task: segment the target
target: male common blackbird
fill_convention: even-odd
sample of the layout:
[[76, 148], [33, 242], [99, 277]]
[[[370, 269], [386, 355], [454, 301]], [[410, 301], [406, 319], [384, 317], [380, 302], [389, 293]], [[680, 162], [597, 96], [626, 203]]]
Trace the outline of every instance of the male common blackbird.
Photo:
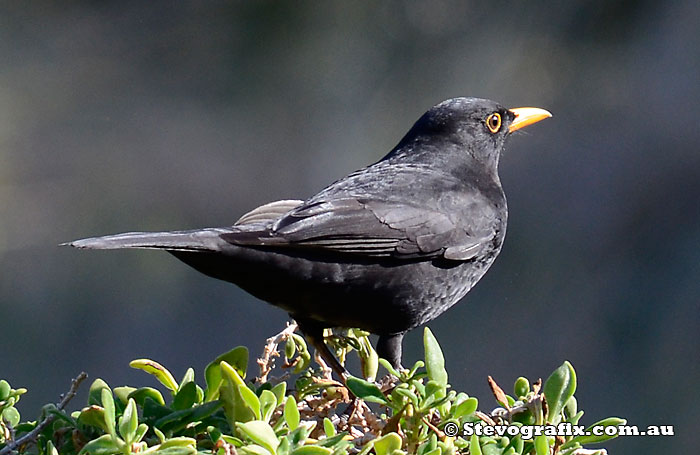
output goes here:
[[396, 367], [400, 367], [402, 338], [406, 332], [437, 317], [461, 299], [485, 273], [501, 249], [506, 229], [507, 206], [497, 169], [507, 136], [516, 130], [551, 116], [546, 110], [535, 108], [506, 109], [491, 100], [455, 97], [430, 108], [384, 158], [333, 183], [308, 200], [285, 200], [268, 203], [245, 214], [233, 226], [169, 232], [134, 232], [80, 240], [68, 243], [74, 247], [96, 249], [144, 248], [165, 250], [206, 275], [236, 284], [253, 295], [287, 311], [323, 357], [341, 375], [344, 371], [322, 340], [324, 327], [357, 327], [378, 335], [377, 353]]

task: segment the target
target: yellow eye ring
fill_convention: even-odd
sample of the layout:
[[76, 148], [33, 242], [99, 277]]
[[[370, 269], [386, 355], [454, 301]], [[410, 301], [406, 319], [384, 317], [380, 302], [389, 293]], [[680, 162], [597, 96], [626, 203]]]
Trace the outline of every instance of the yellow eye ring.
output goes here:
[[500, 114], [496, 113], [492, 113], [494, 114], [489, 115], [486, 120], [486, 124], [488, 128], [491, 133], [497, 133], [500, 129], [502, 124], [502, 120]]

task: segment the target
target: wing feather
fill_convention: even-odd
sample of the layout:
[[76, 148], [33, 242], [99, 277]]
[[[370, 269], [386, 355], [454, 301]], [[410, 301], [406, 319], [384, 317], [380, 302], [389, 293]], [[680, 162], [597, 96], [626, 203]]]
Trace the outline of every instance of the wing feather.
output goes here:
[[265, 221], [267, 228], [257, 231], [226, 234], [222, 237], [233, 244], [281, 248], [299, 248], [358, 255], [369, 257], [426, 258], [442, 257], [458, 261], [472, 259], [489, 238], [471, 236], [451, 219], [449, 215], [438, 210], [364, 198], [343, 198], [300, 205], [299, 201], [281, 201], [263, 206], [244, 215], [236, 225]]
[[276, 221], [284, 215], [304, 203], [300, 200], [280, 200], [263, 205], [248, 212], [239, 218], [234, 225], [238, 226]]

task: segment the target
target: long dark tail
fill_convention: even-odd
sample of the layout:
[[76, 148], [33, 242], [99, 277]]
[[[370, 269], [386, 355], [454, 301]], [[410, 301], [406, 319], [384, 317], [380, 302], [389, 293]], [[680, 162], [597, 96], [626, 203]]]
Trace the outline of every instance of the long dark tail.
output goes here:
[[165, 250], [192, 267], [205, 274], [215, 278], [235, 283], [241, 272], [241, 267], [245, 267], [245, 261], [241, 262], [239, 255], [241, 248], [222, 239], [220, 235], [235, 232], [235, 228], [208, 228], [195, 230], [162, 232], [134, 232], [83, 239], [62, 244], [83, 249], [150, 249]]
[[123, 249], [128, 248], [168, 250], [173, 251], [220, 251], [232, 246], [221, 238], [222, 234], [232, 233], [230, 229], [222, 228], [209, 228], [196, 230], [161, 232], [132, 232], [98, 237], [88, 238], [62, 244], [84, 249]]

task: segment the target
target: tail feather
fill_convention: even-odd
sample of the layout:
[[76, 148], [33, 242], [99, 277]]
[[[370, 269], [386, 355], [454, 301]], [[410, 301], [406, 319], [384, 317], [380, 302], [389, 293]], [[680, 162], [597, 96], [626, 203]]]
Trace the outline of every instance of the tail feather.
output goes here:
[[218, 251], [230, 244], [220, 238], [221, 234], [231, 233], [232, 229], [220, 228], [209, 228], [196, 230], [161, 232], [131, 232], [107, 236], [88, 238], [61, 244], [83, 249], [123, 249], [128, 248], [169, 250], [176, 251]]

